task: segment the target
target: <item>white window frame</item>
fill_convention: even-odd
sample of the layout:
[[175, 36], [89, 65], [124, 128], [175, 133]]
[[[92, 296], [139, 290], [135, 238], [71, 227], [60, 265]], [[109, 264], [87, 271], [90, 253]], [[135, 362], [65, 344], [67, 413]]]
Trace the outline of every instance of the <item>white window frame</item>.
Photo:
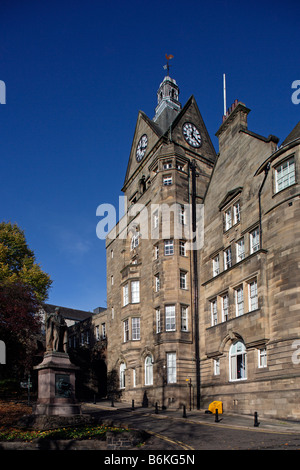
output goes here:
[[156, 260], [159, 259], [159, 245], [158, 242], [155, 246], [154, 244], [154, 257]]
[[238, 262], [242, 261], [245, 257], [245, 242], [244, 237], [242, 238], [236, 242], [236, 258], [237, 262]]
[[163, 179], [163, 185], [166, 186], [172, 185], [172, 176], [168, 175], [170, 176], [164, 176]]
[[290, 157], [290, 158], [278, 164], [275, 168], [275, 194], [283, 190], [292, 185], [296, 183], [295, 161], [294, 157]]
[[237, 341], [231, 345], [229, 352], [229, 363], [230, 381], [239, 381], [247, 379], [247, 354], [245, 345], [241, 341]]
[[123, 361], [120, 365], [120, 389], [125, 389], [125, 376], [126, 366], [124, 362]]
[[107, 324], [103, 323], [101, 325], [101, 335], [102, 339], [105, 339], [106, 337], [106, 325]]
[[96, 341], [99, 341], [100, 339], [100, 328], [98, 324], [95, 329], [95, 333]]
[[251, 254], [254, 253], [260, 249], [260, 242], [259, 229], [258, 227], [256, 228], [250, 232], [250, 252]]
[[240, 286], [235, 289], [235, 293], [236, 311], [236, 315], [237, 317], [243, 315], [244, 313], [244, 297], [243, 286]]
[[157, 334], [161, 333], [162, 329], [161, 326], [162, 328], [161, 321], [161, 315], [160, 308], [157, 308], [155, 309], [156, 313], [156, 332]]
[[139, 240], [140, 236], [139, 232], [135, 232], [132, 236], [131, 241], [131, 250], [134, 250], [139, 244]]
[[257, 283], [257, 279], [253, 280], [248, 283], [249, 301], [249, 312], [253, 311], [258, 309], [258, 298]]
[[185, 209], [184, 205], [181, 205], [180, 203], [179, 208], [179, 224], [181, 225], [185, 225]]
[[180, 240], [179, 243], [179, 255], [182, 256], [186, 256], [186, 242], [184, 240]]
[[129, 288], [128, 283], [123, 286], [123, 306], [124, 306], [128, 305], [129, 301]]
[[187, 272], [182, 270], [180, 270], [180, 289], [187, 290]]
[[220, 258], [219, 253], [213, 260], [213, 277], [217, 276], [220, 272]]
[[146, 386], [150, 386], [153, 385], [153, 359], [152, 355], [148, 355], [145, 359], [145, 364], [144, 362], [145, 370], [145, 384]]
[[176, 312], [175, 305], [166, 305], [165, 308], [165, 331], [169, 332], [170, 331], [176, 331]]
[[229, 314], [229, 298], [228, 294], [224, 294], [222, 297], [222, 321], [224, 322], [228, 320]]
[[231, 247], [229, 247], [225, 250], [224, 251], [224, 270], [226, 270], [232, 266], [232, 254]]
[[160, 288], [160, 278], [159, 274], [157, 274], [153, 277], [155, 277], [155, 292], [159, 292]]
[[225, 219], [225, 231], [229, 230], [232, 226], [232, 209], [230, 208], [226, 210], [224, 215]]
[[211, 311], [211, 326], [213, 326], [217, 325], [218, 321], [218, 315], [217, 302], [217, 298], [214, 299], [210, 301]]
[[233, 223], [234, 225], [240, 222], [240, 203], [238, 200], [233, 206]]
[[183, 305], [181, 305], [181, 331], [188, 331], [188, 307]]
[[123, 322], [123, 337], [124, 343], [128, 342], [130, 338], [129, 331], [129, 319], [125, 319]]
[[171, 169], [172, 167], [172, 161], [166, 161], [168, 162], [164, 162], [163, 165], [163, 170]]
[[169, 240], [164, 240], [164, 255], [166, 256], [170, 256], [174, 254], [174, 240], [172, 239], [167, 239]]
[[258, 368], [266, 368], [267, 366], [267, 350], [265, 346], [264, 348], [262, 348], [258, 349]]
[[132, 339], [133, 341], [137, 341], [140, 340], [140, 317], [134, 317], [131, 319], [132, 333]]
[[169, 384], [176, 383], [177, 381], [176, 353], [177, 352], [170, 352], [168, 353], [167, 354], [167, 361], [166, 359], [167, 365], [167, 383]]
[[140, 281], [138, 280], [134, 280], [136, 281], [131, 281], [131, 303], [139, 303], [140, 301]]
[[214, 375], [216, 376], [220, 375], [220, 359], [218, 358], [213, 360], [214, 370]]

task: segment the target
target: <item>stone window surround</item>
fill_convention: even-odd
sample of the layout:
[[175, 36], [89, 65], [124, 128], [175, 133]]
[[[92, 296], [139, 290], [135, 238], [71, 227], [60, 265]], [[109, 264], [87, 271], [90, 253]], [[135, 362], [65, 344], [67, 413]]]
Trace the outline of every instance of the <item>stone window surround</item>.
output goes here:
[[[234, 285], [227, 288], [216, 294], [209, 297], [208, 299], [209, 309], [206, 310], [209, 312], [210, 319], [208, 328], [212, 328], [222, 323], [232, 321], [236, 318], [240, 318], [244, 315], [246, 315], [255, 311], [260, 310], [259, 301], [259, 297], [258, 292], [257, 293], [257, 308], [251, 310], [250, 307], [251, 303], [249, 289], [250, 284], [255, 280], [257, 284], [257, 291], [258, 291], [259, 287], [258, 276], [258, 272], [249, 276], [245, 279]], [[237, 314], [236, 292], [242, 285], [243, 291], [244, 313], [240, 315]], [[223, 315], [223, 298], [227, 295], [228, 297], [228, 315], [226, 320], [224, 320]], [[216, 311], [213, 311], [213, 305], [216, 300]], [[212, 315], [216, 312], [216, 317]], [[215, 319], [217, 316], [217, 321], [215, 324]]]

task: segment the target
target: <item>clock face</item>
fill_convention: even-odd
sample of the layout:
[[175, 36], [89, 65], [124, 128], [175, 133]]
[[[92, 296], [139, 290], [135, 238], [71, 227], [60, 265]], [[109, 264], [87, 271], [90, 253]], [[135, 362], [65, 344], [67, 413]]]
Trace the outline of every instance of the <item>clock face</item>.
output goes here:
[[194, 124], [189, 122], [187, 122], [183, 125], [182, 129], [183, 135], [188, 144], [195, 148], [197, 148], [201, 146], [202, 141], [200, 132]]
[[140, 139], [137, 146], [136, 155], [136, 159], [139, 163], [141, 161], [145, 154], [148, 142], [148, 139], [146, 134], [144, 134]]

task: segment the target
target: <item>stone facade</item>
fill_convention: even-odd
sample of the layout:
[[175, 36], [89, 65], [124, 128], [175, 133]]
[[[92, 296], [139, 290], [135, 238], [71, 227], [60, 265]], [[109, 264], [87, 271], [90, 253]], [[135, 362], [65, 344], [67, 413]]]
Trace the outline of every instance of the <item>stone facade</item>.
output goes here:
[[[269, 416], [300, 418], [300, 409], [296, 397], [300, 377], [296, 346], [299, 333], [300, 294], [299, 289], [299, 189], [297, 173], [299, 167], [300, 135], [296, 128], [280, 147], [275, 136], [264, 137], [248, 130], [247, 117], [250, 110], [242, 103], [235, 101], [217, 133], [219, 140], [219, 155], [215, 151], [194, 97], [182, 108], [178, 100], [178, 89], [175, 80], [169, 79], [162, 82], [158, 95], [158, 103], [164, 99], [164, 109], [158, 106], [160, 115], [151, 121], [143, 112], [139, 112], [123, 189], [126, 205], [125, 214], [107, 237], [107, 369], [118, 371], [123, 400], [141, 403], [145, 399], [162, 407], [188, 405], [190, 399], [196, 407], [206, 408], [213, 400], [221, 400], [225, 410], [247, 413], [258, 412]], [[190, 249], [192, 214], [196, 204], [203, 216], [198, 222], [196, 250]], [[198, 173], [193, 181], [193, 167]], [[170, 95], [170, 112], [166, 90]]]

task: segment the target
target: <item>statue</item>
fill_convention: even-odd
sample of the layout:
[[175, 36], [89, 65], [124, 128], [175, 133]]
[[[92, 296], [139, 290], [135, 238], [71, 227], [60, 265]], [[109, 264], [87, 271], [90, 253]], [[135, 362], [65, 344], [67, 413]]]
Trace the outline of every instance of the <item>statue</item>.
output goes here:
[[58, 307], [55, 309], [55, 313], [52, 313], [46, 316], [46, 351], [63, 352], [67, 353], [67, 343], [68, 339], [66, 322], [60, 313], [60, 309]]

